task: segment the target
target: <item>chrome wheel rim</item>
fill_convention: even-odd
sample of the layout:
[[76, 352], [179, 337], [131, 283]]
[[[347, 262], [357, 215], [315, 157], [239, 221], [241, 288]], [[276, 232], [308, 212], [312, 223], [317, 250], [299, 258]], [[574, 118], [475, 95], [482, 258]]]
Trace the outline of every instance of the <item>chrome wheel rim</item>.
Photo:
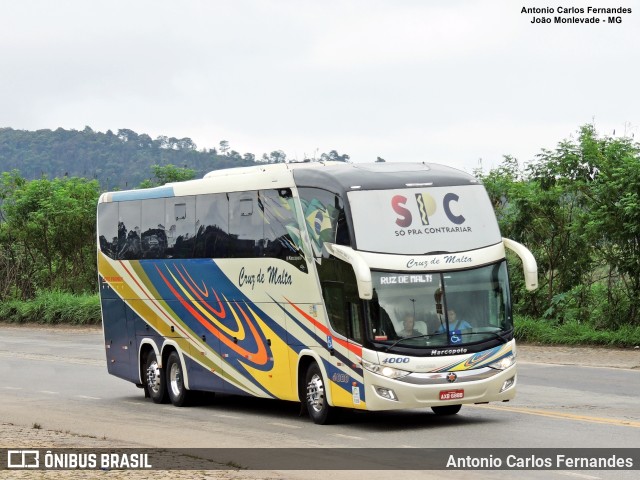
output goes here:
[[307, 384], [307, 402], [314, 412], [318, 413], [322, 411], [324, 406], [324, 387], [322, 379], [320, 375], [314, 374]]
[[175, 397], [180, 396], [182, 389], [181, 369], [177, 363], [172, 363], [169, 373], [169, 382], [171, 390], [174, 396]]
[[147, 367], [147, 384], [148, 388], [152, 390], [156, 394], [160, 392], [161, 384], [161, 374], [160, 369], [156, 360], [155, 360]]

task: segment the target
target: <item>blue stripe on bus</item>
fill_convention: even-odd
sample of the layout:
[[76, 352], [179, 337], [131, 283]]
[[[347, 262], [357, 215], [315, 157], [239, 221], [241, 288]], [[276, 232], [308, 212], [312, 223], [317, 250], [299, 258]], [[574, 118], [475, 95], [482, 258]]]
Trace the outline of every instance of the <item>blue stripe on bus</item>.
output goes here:
[[116, 192], [111, 193], [111, 201], [143, 200], [144, 199], [165, 198], [175, 196], [173, 187], [159, 187], [155, 188]]

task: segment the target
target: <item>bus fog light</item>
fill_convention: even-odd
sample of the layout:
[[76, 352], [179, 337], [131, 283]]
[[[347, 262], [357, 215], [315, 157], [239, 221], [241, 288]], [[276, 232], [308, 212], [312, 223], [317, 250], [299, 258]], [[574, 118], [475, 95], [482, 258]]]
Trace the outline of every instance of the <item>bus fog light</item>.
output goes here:
[[514, 385], [515, 381], [515, 376], [505, 381], [500, 391], [500, 393], [501, 393], [510, 388]]
[[375, 389], [377, 394], [383, 398], [395, 401], [397, 401], [397, 397], [394, 391], [391, 389], [376, 386]]

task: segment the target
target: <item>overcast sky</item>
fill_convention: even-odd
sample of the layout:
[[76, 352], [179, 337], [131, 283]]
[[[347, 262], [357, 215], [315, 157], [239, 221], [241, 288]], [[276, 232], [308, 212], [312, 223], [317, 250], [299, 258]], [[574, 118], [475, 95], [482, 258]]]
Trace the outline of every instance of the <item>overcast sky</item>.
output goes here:
[[[497, 166], [506, 153], [524, 162], [575, 132], [580, 125], [594, 122], [600, 134], [640, 133], [640, 0], [545, 1], [535, 0], [206, 0], [0, 0], [0, 127], [33, 130], [47, 128], [114, 130], [127, 128], [143, 134], [192, 138], [200, 149], [217, 147], [222, 139], [240, 153], [260, 155], [282, 149], [289, 159], [301, 159], [334, 149], [350, 155], [353, 162], [375, 161], [379, 155], [389, 161], [421, 161], [445, 163], [471, 172], [481, 159], [485, 169]], [[607, 24], [607, 15], [598, 15], [601, 24], [530, 24], [533, 15], [520, 13], [523, 7], [561, 6], [632, 7], [619, 24]]]

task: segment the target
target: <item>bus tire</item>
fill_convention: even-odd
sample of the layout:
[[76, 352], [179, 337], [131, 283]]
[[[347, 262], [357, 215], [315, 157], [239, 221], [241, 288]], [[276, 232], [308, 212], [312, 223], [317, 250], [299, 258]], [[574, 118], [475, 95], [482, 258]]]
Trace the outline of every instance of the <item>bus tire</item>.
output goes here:
[[144, 379], [145, 393], [151, 398], [153, 402], [159, 404], [167, 402], [167, 392], [164, 371], [159, 367], [156, 355], [154, 351], [150, 351], [146, 356], [144, 368]]
[[435, 406], [431, 408], [434, 414], [438, 416], [444, 416], [453, 415], [457, 414], [460, 410], [463, 405], [459, 404], [457, 405]]
[[184, 381], [184, 372], [179, 355], [175, 350], [168, 356], [166, 367], [166, 382], [168, 395], [169, 399], [174, 406], [179, 407], [187, 406], [192, 395], [190, 391], [185, 388]]
[[324, 380], [320, 369], [317, 363], [312, 363], [309, 367], [306, 373], [306, 400], [307, 410], [314, 423], [322, 425], [332, 423], [335, 417], [335, 408], [329, 406], [326, 395], [326, 391], [327, 385]]

